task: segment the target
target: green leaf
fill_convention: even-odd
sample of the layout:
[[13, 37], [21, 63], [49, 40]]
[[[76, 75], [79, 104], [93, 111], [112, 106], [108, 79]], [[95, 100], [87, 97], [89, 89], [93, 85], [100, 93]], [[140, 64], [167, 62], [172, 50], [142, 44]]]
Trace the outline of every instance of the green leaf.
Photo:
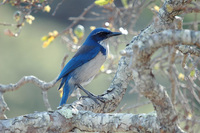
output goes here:
[[107, 4], [112, 3], [115, 1], [113, 0], [96, 0], [94, 3], [97, 5], [102, 6]]
[[81, 38], [83, 38], [85, 30], [83, 26], [81, 25], [77, 25], [75, 29], [74, 30], [75, 35], [80, 39]]
[[48, 38], [48, 36], [43, 36], [41, 39], [41, 41], [46, 41]]
[[196, 73], [195, 70], [193, 70], [190, 72], [190, 76], [193, 77], [194, 77]]

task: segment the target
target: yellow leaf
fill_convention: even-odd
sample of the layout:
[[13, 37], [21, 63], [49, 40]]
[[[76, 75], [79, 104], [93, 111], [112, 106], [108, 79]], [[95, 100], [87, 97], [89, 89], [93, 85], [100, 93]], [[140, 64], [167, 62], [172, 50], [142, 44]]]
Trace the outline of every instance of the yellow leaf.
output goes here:
[[160, 66], [160, 64], [158, 63], [156, 64], [155, 64], [154, 68], [155, 70], [159, 70]]
[[167, 4], [166, 7], [167, 12], [171, 13], [173, 10], [173, 6], [169, 4]]
[[43, 36], [41, 39], [41, 41], [46, 41], [48, 38], [48, 36]]
[[101, 6], [105, 5], [109, 3], [113, 3], [115, 1], [113, 0], [96, 0], [95, 3], [97, 5]]
[[76, 36], [72, 36], [72, 39], [75, 44], [78, 44], [78, 38]]
[[53, 36], [56, 37], [58, 35], [58, 31], [54, 30], [53, 32]]
[[90, 26], [90, 30], [94, 31], [93, 30], [97, 28], [94, 26]]
[[159, 10], [160, 8], [156, 5], [153, 7], [155, 11], [159, 12]]
[[54, 36], [50, 36], [48, 39], [48, 40], [50, 43], [56, 38]]
[[61, 99], [63, 95], [63, 88], [60, 88], [59, 91]]
[[104, 72], [105, 70], [105, 66], [103, 64], [100, 69], [101, 72]]
[[51, 8], [49, 5], [47, 5], [45, 6], [43, 11], [50, 12]]
[[32, 20], [28, 19], [26, 19], [26, 22], [30, 24], [32, 24]]
[[58, 31], [54, 30], [53, 32], [49, 32], [48, 35], [48, 36], [52, 37], [56, 37], [58, 35]]
[[192, 118], [192, 114], [190, 113], [188, 113], [187, 118], [187, 119], [191, 119]]
[[180, 73], [179, 72], [178, 79], [183, 80], [184, 80], [184, 74]]
[[24, 21], [21, 25], [22, 26], [26, 25], [25, 24]]
[[25, 18], [26, 18], [26, 22], [30, 24], [32, 24], [32, 21], [35, 20], [35, 17], [31, 15], [26, 15]]
[[45, 48], [57, 37], [58, 33], [58, 31], [54, 30], [53, 32], [49, 32], [48, 35], [49, 36], [43, 36], [41, 39], [41, 41], [46, 41], [44, 42], [42, 47]]
[[52, 36], [48, 38], [47, 41], [44, 42], [42, 47], [45, 48], [56, 38]]
[[42, 47], [45, 48], [51, 43], [48, 41], [46, 41], [44, 42]]
[[48, 34], [49, 36], [53, 36], [53, 32], [49, 32]]
[[110, 53], [109, 53], [107, 58], [113, 60], [114, 59], [114, 55]]

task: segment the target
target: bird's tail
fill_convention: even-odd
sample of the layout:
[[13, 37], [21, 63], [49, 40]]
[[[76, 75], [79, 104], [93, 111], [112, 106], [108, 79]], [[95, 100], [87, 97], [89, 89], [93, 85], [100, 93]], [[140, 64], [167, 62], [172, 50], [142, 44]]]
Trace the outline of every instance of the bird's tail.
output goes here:
[[61, 106], [65, 104], [66, 104], [68, 97], [70, 96], [74, 89], [74, 86], [69, 84], [68, 82], [71, 77], [69, 75], [68, 77], [64, 77], [61, 82], [61, 84], [59, 88], [60, 89], [63, 85], [64, 84], [63, 90], [63, 94], [61, 99], [59, 107], [60, 106]]
[[63, 93], [60, 103], [59, 107], [60, 106], [63, 106], [61, 105], [66, 104], [69, 94], [70, 91], [70, 87], [68, 83], [66, 81], [63, 89]]
[[[69, 82], [67, 80], [68, 76], [62, 78], [59, 88], [57, 89], [60, 90], [64, 84], [64, 83]], [[58, 81], [57, 79], [56, 83]]]

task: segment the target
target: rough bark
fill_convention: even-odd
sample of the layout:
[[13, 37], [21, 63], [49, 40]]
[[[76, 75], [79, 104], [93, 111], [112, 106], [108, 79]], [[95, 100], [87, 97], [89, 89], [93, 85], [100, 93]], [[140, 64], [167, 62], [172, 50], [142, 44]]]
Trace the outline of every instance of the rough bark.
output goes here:
[[156, 115], [155, 113], [149, 114], [141, 114], [137, 115], [131, 114], [122, 114], [118, 113], [116, 114], [98, 113], [94, 113], [90, 111], [84, 111], [78, 110], [70, 105], [66, 106], [61, 109], [54, 112], [43, 112], [37, 113], [21, 116], [7, 120], [1, 120], [0, 129], [1, 132], [57, 132], [66, 132], [73, 131], [73, 129], [77, 128], [81, 130], [82, 131], [94, 132], [95, 131], [102, 132], [115, 131], [113, 132], [119, 131], [123, 132], [127, 131], [138, 132], [152, 132], [157, 131], [159, 127], [156, 122]]
[[[118, 65], [118, 69], [110, 86], [102, 95], [105, 99], [105, 103], [96, 104], [93, 100], [86, 98], [78, 100], [55, 111], [49, 112], [38, 112], [5, 120], [0, 120], [0, 132], [12, 132], [16, 131], [23, 132], [64, 132], [73, 131], [76, 127], [82, 131], [97, 131], [101, 132], [113, 131], [151, 132], [183, 132], [178, 125], [178, 117], [170, 99], [164, 88], [156, 82], [150, 66], [150, 58], [153, 53], [161, 47], [176, 45], [178, 49], [182, 49], [182, 51], [197, 55], [199, 55], [199, 50], [190, 50], [179, 46], [181, 45], [191, 45], [195, 47], [200, 47], [200, 32], [197, 32], [188, 30], [166, 30], [170, 28], [173, 29], [176, 27], [171, 23], [174, 22], [175, 16], [180, 14], [183, 7], [187, 5], [192, 0], [166, 0], [154, 22], [143, 31], [136, 37], [134, 37], [130, 44], [126, 48], [124, 51], [124, 57], [121, 58]], [[129, 82], [133, 78], [136, 87], [141, 93], [143, 95], [149, 99], [152, 103], [156, 112], [149, 114], [140, 114], [136, 115], [132, 114], [106, 114], [114, 111], [119, 104], [124, 95]], [[4, 109], [8, 106], [5, 106], [0, 109]], [[3, 90], [6, 88], [3, 85]], [[1, 85], [0, 89], [2, 89]]]

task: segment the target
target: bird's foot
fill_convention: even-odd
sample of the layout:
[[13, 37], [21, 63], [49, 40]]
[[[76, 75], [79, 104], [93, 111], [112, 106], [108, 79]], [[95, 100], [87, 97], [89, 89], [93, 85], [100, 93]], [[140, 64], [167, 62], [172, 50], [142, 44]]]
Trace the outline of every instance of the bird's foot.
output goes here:
[[105, 99], [106, 100], [104, 97], [97, 95], [99, 96], [96, 96], [98, 100], [104, 103], [105, 103]]
[[57, 108], [58, 110], [62, 108], [62, 106], [58, 106]]
[[76, 86], [85, 92], [88, 96], [82, 96], [79, 98], [85, 98], [83, 97], [87, 98], [85, 97], [89, 98], [88, 97], [92, 99], [94, 102], [95, 100], [95, 103], [99, 104], [98, 100], [102, 102], [105, 102], [105, 98], [104, 98], [101, 96], [96, 96], [90, 92], [84, 89], [80, 84], [76, 84]]
[[98, 95], [98, 96], [93, 95], [89, 95], [87, 96], [82, 96], [78, 99], [87, 98], [91, 98], [95, 103], [100, 104], [98, 101], [98, 100], [104, 103], [105, 103], [105, 98], [103, 98], [103, 97]]

